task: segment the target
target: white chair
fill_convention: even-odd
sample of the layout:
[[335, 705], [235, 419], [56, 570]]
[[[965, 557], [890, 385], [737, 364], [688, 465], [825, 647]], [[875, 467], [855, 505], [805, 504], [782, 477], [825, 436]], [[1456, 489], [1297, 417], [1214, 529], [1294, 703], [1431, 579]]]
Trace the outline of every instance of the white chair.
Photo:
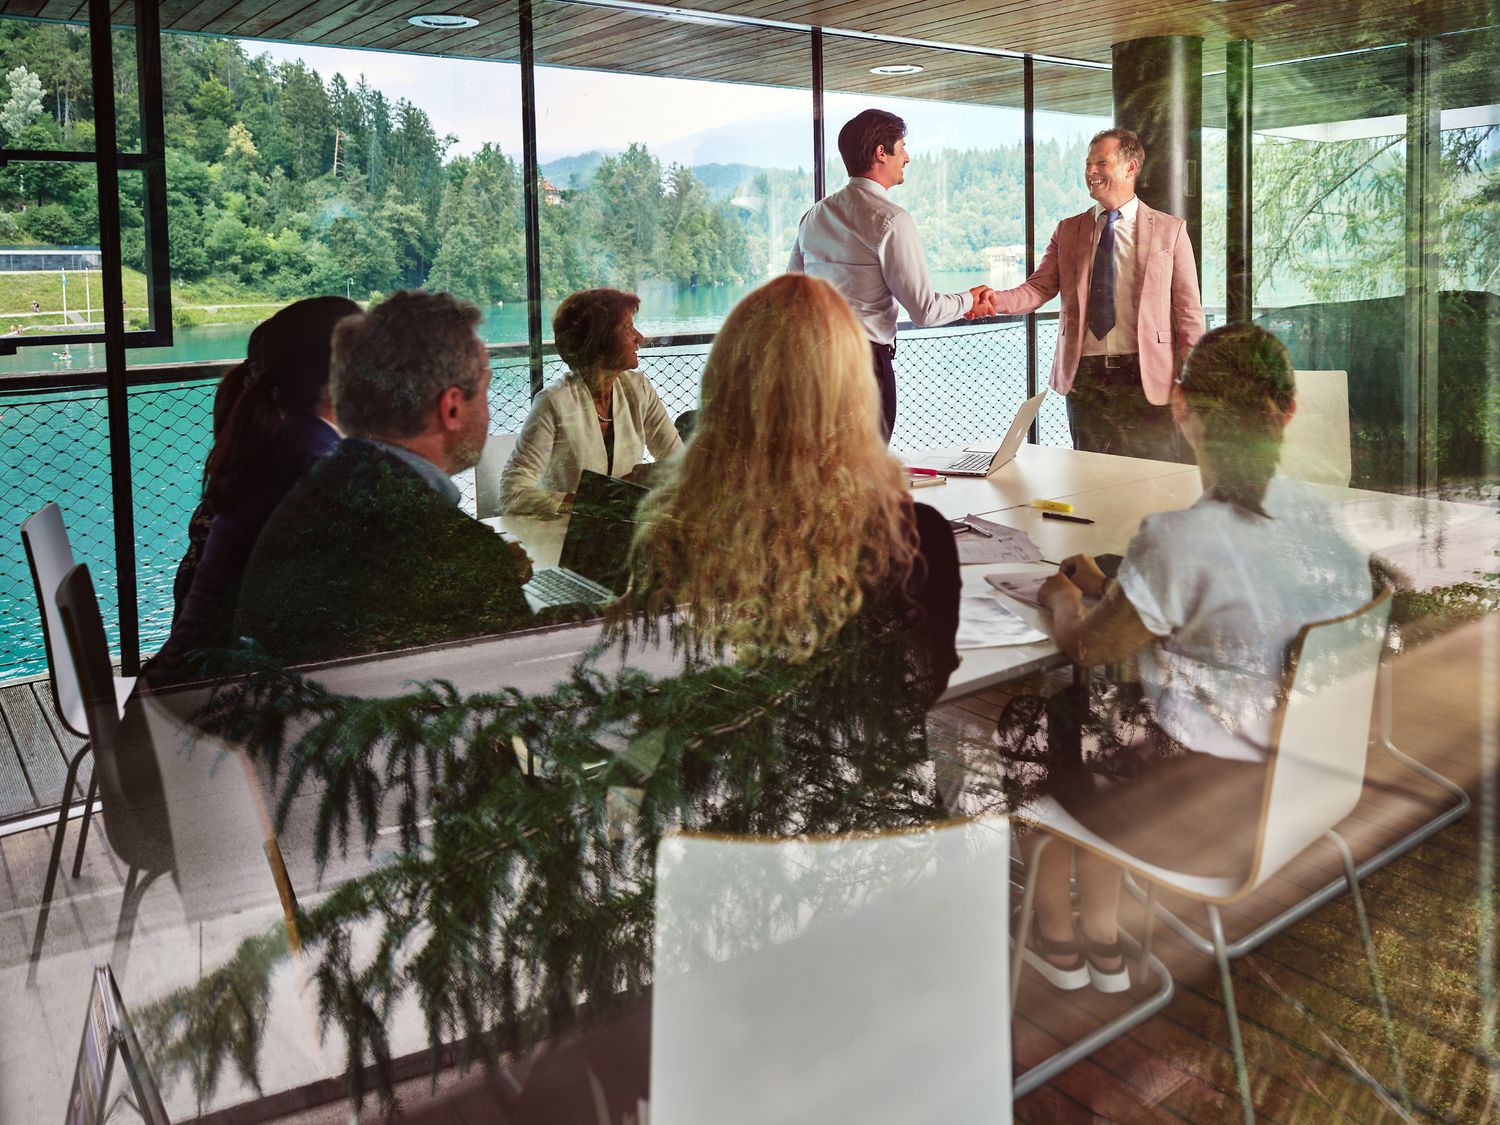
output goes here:
[[[1031, 921], [1036, 853], [1050, 841], [1047, 833], [1110, 860], [1148, 884], [1145, 950], [1149, 952], [1158, 885], [1205, 904], [1211, 938], [1207, 941], [1164, 909], [1163, 917], [1194, 946], [1212, 954], [1218, 962], [1244, 1119], [1254, 1121], [1254, 1111], [1229, 970], [1229, 957], [1218, 907], [1243, 900], [1321, 837], [1330, 841], [1341, 856], [1345, 877], [1341, 885], [1351, 894], [1401, 1098], [1408, 1103], [1401, 1064], [1358, 883], [1359, 877], [1347, 844], [1333, 829], [1358, 804], [1363, 788], [1370, 733], [1370, 717], [1390, 608], [1390, 588], [1353, 614], [1303, 627], [1294, 641], [1273, 732], [1273, 743], [1254, 858], [1244, 876], [1214, 877], [1192, 875], [1142, 862], [1091, 831], [1050, 797], [1029, 805], [1023, 815], [1045, 829], [1032, 853], [1022, 900], [1018, 947], [1025, 942]], [[1247, 952], [1303, 913], [1305, 909], [1274, 926], [1262, 927], [1254, 944], [1238, 943], [1235, 956]]]
[[519, 438], [517, 434], [491, 434], [486, 439], [480, 459], [475, 468], [475, 493], [477, 518], [483, 519], [501, 516], [500, 497], [500, 485], [501, 475]]
[[998, 817], [876, 836], [764, 841], [678, 834], [664, 837], [658, 851], [650, 1077], [652, 1125], [767, 1125], [772, 1122], [1009, 1122], [1012, 1118], [1010, 1007], [1006, 990], [1009, 825]]
[[1284, 431], [1280, 470], [1287, 475], [1312, 482], [1348, 487], [1352, 473], [1352, 460], [1347, 378], [1346, 371], [1294, 371], [1297, 411]]
[[[62, 624], [60, 643], [67, 646], [76, 669], [88, 732], [93, 744], [105, 836], [111, 849], [128, 867], [111, 962], [122, 975], [137, 912], [147, 889], [162, 875], [171, 875], [190, 920], [220, 917], [274, 900], [280, 903], [294, 944], [296, 903], [277, 841], [266, 824], [243, 759], [231, 763], [231, 749], [198, 733], [154, 695], [135, 696], [122, 713], [116, 705], [106, 637], [88, 568], [73, 566], [54, 592]], [[31, 954], [28, 982], [34, 984], [52, 907], [54, 867], [44, 892]]]
[[[89, 739], [83, 694], [78, 673], [64, 636], [55, 594], [62, 580], [76, 563], [59, 506], [48, 502], [21, 525], [21, 535], [38, 603], [49, 670], [49, 681], [57, 713], [65, 728], [78, 738]], [[91, 748], [86, 740], [69, 762], [62, 793], [47, 878], [49, 896], [59, 864], [74, 785], [84, 757]], [[90, 778], [72, 873], [75, 878], [79, 875], [97, 787], [97, 778]], [[136, 677], [112, 677], [118, 712], [123, 713], [124, 706], [136, 684]]]

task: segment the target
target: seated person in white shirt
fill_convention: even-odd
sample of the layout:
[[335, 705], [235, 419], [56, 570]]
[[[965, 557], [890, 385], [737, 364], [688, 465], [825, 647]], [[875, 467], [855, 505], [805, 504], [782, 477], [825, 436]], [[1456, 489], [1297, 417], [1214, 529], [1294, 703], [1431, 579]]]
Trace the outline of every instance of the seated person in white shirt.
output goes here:
[[[1088, 555], [1072, 556], [1041, 588], [1059, 648], [1078, 665], [1093, 666], [1135, 659], [1141, 682], [1103, 688], [1082, 715], [1077, 696], [1066, 692], [1045, 702], [1046, 747], [1028, 750], [1042, 718], [1017, 701], [1008, 708], [997, 737], [1003, 757], [1029, 771], [1046, 762], [1044, 789], [1099, 835], [1151, 863], [1203, 875], [1235, 875], [1249, 870], [1285, 654], [1302, 625], [1354, 612], [1372, 597], [1369, 557], [1342, 534], [1332, 510], [1313, 487], [1276, 473], [1284, 427], [1295, 411], [1291, 362], [1281, 342], [1260, 327], [1233, 324], [1205, 334], [1190, 354], [1170, 399], [1174, 420], [1197, 457], [1205, 492], [1190, 508], [1147, 516], [1132, 539], [1115, 581], [1106, 578]], [[1120, 868], [1090, 853], [1055, 842], [1041, 853], [1037, 882], [1037, 923], [1022, 957], [1055, 987], [1120, 991], [1130, 984], [1116, 935]], [[1069, 887], [1070, 868], [1076, 863], [1082, 932], [1075, 930]], [[1093, 609], [1084, 606], [1085, 594], [1101, 596]]]
[[544, 389], [534, 403], [501, 478], [501, 510], [508, 515], [556, 516], [569, 511], [582, 470], [638, 480], [643, 452], [647, 448], [658, 461], [680, 448], [682, 443], [668, 413], [646, 377], [637, 370], [637, 349], [644, 338], [632, 321], [640, 302], [636, 295], [603, 287], [575, 293], [564, 299], [553, 317], [554, 338], [559, 354], [571, 369], [566, 377]]

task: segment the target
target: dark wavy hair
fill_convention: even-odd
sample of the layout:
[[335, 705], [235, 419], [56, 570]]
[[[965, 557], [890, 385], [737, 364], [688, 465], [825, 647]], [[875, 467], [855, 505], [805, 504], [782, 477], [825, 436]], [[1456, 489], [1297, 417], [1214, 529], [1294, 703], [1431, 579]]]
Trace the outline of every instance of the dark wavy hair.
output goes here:
[[1250, 514], [1270, 518], [1263, 508], [1264, 495], [1279, 462], [1285, 421], [1283, 416], [1296, 396], [1291, 358], [1284, 345], [1270, 332], [1250, 324], [1224, 325], [1205, 334], [1188, 355], [1178, 383], [1190, 406], [1202, 423], [1204, 447], [1217, 476], [1211, 495]]
[[257, 326], [250, 336], [245, 362], [225, 376], [223, 390], [233, 397], [220, 426], [218, 398], [215, 403], [215, 439], [204, 469], [204, 495], [215, 512], [226, 511], [259, 476], [284, 417], [292, 414], [312, 412], [328, 393], [332, 330], [340, 320], [361, 310], [354, 302], [334, 295], [296, 301]]

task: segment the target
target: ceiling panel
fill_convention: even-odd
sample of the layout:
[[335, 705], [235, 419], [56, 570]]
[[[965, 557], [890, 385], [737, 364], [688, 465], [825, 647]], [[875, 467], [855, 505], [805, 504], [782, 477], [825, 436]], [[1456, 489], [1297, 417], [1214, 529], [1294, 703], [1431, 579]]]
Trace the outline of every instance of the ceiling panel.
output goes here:
[[[1404, 42], [1411, 37], [1485, 26], [1490, 17], [1486, 0], [1312, 0], [1234, 0], [1222, 4], [1200, 0], [925, 0], [688, 0], [657, 16], [572, 3], [538, 4], [537, 61], [552, 65], [806, 88], [809, 56], [794, 34], [674, 17], [673, 12], [719, 12], [823, 27], [1108, 63], [1111, 43], [1164, 33], [1202, 36], [1205, 72], [1222, 71], [1223, 45], [1230, 38], [1252, 39], [1257, 65]], [[516, 0], [161, 0], [162, 27], [171, 30], [510, 61], [519, 59]], [[1022, 104], [1020, 65], [1012, 59], [829, 36], [825, 85], [831, 90], [1015, 106]], [[1325, 59], [1257, 70], [1257, 125], [1289, 124], [1398, 112], [1404, 83], [1404, 51], [1397, 50], [1347, 59]], [[1108, 77], [1086, 69], [1037, 65], [1038, 108], [1109, 115]], [[1449, 104], [1494, 104], [1497, 71], [1491, 51], [1480, 51], [1472, 36], [1452, 41], [1445, 65], [1445, 101]], [[85, 0], [0, 0], [4, 14], [77, 20], [87, 15]], [[432, 31], [410, 26], [406, 17], [425, 10], [472, 15], [480, 26], [464, 31]], [[922, 74], [893, 80], [869, 74], [869, 67], [894, 61], [918, 61]], [[1222, 77], [1205, 82], [1205, 122], [1222, 121]]]

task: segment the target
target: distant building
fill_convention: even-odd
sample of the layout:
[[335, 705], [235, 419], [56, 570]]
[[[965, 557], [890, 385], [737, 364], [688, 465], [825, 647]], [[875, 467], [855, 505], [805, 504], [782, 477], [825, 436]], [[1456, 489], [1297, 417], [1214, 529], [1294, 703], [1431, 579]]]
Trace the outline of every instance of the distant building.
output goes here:
[[0, 273], [96, 269], [101, 269], [101, 251], [96, 247], [21, 247], [17, 248], [0, 248]]
[[1018, 245], [987, 247], [982, 252], [985, 256], [989, 273], [987, 284], [996, 289], [1008, 289], [1019, 285], [1024, 279], [1025, 245]]
[[542, 201], [544, 205], [553, 206], [560, 206], [564, 201], [564, 192], [545, 177], [541, 178]]

